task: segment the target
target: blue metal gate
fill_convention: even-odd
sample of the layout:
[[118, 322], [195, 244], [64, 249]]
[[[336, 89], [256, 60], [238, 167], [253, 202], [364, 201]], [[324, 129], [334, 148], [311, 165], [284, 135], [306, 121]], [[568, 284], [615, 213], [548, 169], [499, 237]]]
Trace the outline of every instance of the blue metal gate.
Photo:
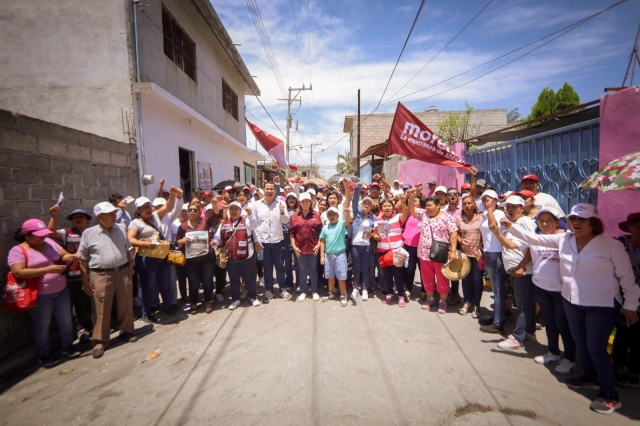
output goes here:
[[582, 191], [577, 187], [583, 180], [598, 169], [599, 143], [599, 118], [561, 128], [465, 153], [465, 160], [478, 168], [478, 179], [485, 179], [489, 187], [500, 193], [520, 190], [520, 178], [526, 174], [535, 174], [539, 177], [542, 192], [548, 193], [556, 198], [566, 214], [574, 204], [585, 202], [597, 205], [597, 190]]

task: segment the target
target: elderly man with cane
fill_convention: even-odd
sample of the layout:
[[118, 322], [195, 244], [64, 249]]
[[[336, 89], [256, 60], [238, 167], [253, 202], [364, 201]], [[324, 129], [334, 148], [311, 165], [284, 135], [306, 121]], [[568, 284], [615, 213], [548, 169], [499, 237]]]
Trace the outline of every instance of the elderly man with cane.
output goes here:
[[124, 225], [116, 223], [116, 207], [107, 202], [101, 202], [94, 207], [94, 213], [100, 224], [87, 229], [83, 233], [78, 251], [81, 261], [81, 273], [83, 289], [92, 299], [92, 316], [94, 325], [92, 339], [94, 344], [93, 357], [98, 358], [102, 357], [110, 341], [110, 316], [114, 296], [117, 301], [117, 316], [118, 328], [121, 333], [119, 337], [126, 342], [134, 342], [139, 339], [134, 335], [133, 312], [132, 276], [133, 270], [130, 250], [131, 246], [127, 236], [127, 231]]

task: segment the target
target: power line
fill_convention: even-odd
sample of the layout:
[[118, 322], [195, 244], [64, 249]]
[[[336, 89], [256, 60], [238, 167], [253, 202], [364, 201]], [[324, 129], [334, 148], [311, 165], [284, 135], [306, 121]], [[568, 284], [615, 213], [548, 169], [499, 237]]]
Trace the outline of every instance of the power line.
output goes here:
[[291, 5], [293, 18], [296, 37], [297, 47], [301, 74], [303, 85], [304, 83], [303, 67], [302, 65], [301, 54], [299, 38], [298, 34], [296, 18], [294, 4], [294, 0], [291, 0]]
[[[419, 101], [429, 99], [464, 86], [471, 83], [508, 65], [532, 53], [559, 38], [574, 30], [602, 13], [627, 1], [628, 0], [620, 0], [620, 1], [599, 12], [584, 19], [567, 30], [546, 42], [516, 58], [489, 71], [473, 79], [461, 84], [427, 97], [406, 101], [404, 103], [410, 103]], [[441, 82], [429, 87], [430, 88], [442, 83]], [[424, 90], [429, 89], [425, 88]]]
[[421, 4], [415, 17], [414, 21], [408, 34], [405, 41], [394, 67], [387, 83], [380, 99], [377, 106], [381, 106], [380, 105], [388, 87], [398, 65], [404, 51], [406, 47], [420, 15], [426, 1], [427, 0], [422, 0]]
[[473, 22], [494, 0], [490, 0], [462, 29], [443, 47], [406, 83], [397, 91], [389, 98], [393, 98], [395, 96], [410, 83], [431, 63], [438, 57], [440, 53], [441, 53]]
[[[615, 7], [627, 1], [628, 0], [621, 0], [600, 11], [582, 19], [544, 36], [499, 56], [458, 74], [427, 87], [385, 102], [383, 106], [400, 100], [418, 93], [429, 89], [451, 80], [494, 62], [498, 60], [539, 42], [570, 28], [573, 29], [578, 26]], [[548, 42], [527, 53], [527, 55], [545, 45], [549, 43]], [[526, 55], [524, 55], [515, 59], [518, 59]], [[504, 65], [508, 65], [512, 61]], [[410, 103], [414, 101], [406, 101]]]

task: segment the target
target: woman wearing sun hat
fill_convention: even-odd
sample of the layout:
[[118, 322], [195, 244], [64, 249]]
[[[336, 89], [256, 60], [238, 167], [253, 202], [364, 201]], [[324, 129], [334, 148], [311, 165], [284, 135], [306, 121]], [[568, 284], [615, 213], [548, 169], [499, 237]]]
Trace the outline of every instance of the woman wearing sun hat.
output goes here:
[[615, 326], [617, 314], [621, 314], [629, 327], [638, 322], [637, 310], [640, 296], [640, 287], [636, 284], [631, 263], [622, 243], [604, 235], [604, 226], [598, 215], [597, 207], [584, 203], [578, 203], [567, 216], [571, 231], [563, 234], [541, 235], [520, 230], [507, 220], [502, 219], [502, 225], [510, 230], [513, 235], [532, 245], [553, 248], [557, 248], [559, 252], [563, 302], [570, 328], [584, 372], [583, 376], [567, 380], [569, 387], [585, 389], [601, 389], [589, 408], [599, 413], [608, 414], [621, 406], [615, 387], [615, 374], [607, 348], [609, 337]]
[[[15, 238], [19, 244], [15, 246], [9, 251], [7, 263], [17, 281], [39, 277], [41, 278], [38, 290], [37, 306], [27, 311], [33, 320], [34, 336], [40, 363], [47, 368], [54, 366], [58, 360], [51, 352], [49, 338], [51, 319], [53, 315], [58, 325], [63, 350], [62, 357], [76, 358], [80, 355], [73, 347], [74, 336], [72, 328], [72, 322], [70, 298], [64, 273], [67, 263], [74, 259], [75, 255], [70, 254], [50, 238], [52, 234], [43, 221], [36, 219], [29, 219], [23, 223], [21, 229], [16, 231]], [[61, 265], [55, 263], [59, 261], [66, 263]]]
[[[612, 354], [617, 384], [624, 387], [638, 388], [640, 385], [638, 379], [638, 374], [640, 370], [640, 322], [630, 326], [618, 324]], [[636, 283], [640, 285], [640, 212], [636, 212], [628, 215], [627, 220], [619, 223], [619, 229], [629, 235], [623, 235], [615, 238], [623, 244], [629, 256], [633, 269]], [[628, 370], [625, 373], [625, 364]]]

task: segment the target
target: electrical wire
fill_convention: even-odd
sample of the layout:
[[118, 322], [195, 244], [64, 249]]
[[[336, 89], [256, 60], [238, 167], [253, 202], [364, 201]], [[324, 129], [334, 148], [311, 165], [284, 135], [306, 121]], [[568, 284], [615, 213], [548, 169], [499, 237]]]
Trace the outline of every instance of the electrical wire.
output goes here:
[[395, 96], [410, 83], [431, 63], [438, 57], [440, 53], [441, 53], [477, 18], [494, 0], [489, 0], [489, 2], [468, 22], [453, 38], [432, 57], [418, 72], [397, 91], [389, 98], [392, 98]]
[[387, 83], [380, 99], [377, 106], [381, 106], [380, 105], [392, 78], [399, 63], [403, 53], [406, 47], [417, 22], [424, 6], [426, 0], [422, 0], [421, 3], [410, 30], [406, 38], [403, 46], [394, 67]]

